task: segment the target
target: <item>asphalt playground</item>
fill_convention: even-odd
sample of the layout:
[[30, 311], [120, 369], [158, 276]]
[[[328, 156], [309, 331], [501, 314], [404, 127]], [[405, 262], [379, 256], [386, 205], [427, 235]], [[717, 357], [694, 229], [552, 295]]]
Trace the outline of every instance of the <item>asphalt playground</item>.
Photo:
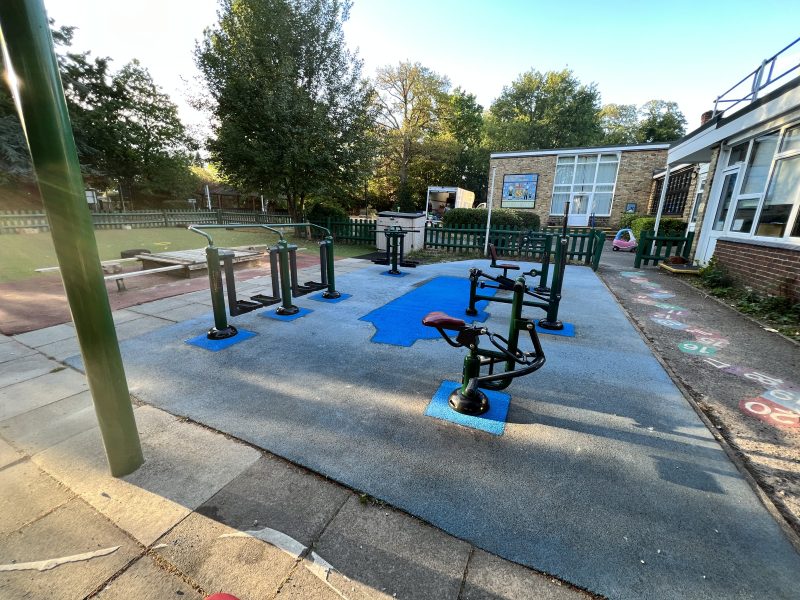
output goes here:
[[[511, 383], [509, 411], [498, 435], [425, 414], [433, 397], [444, 381], [458, 381], [464, 353], [418, 327], [419, 313], [441, 309], [458, 317], [459, 297], [467, 304], [464, 284], [469, 266], [487, 267], [487, 261], [467, 261], [408, 268], [404, 277], [383, 276], [386, 267], [371, 266], [337, 277], [337, 288], [351, 297], [333, 304], [305, 296], [294, 302], [309, 312], [291, 322], [267, 318], [273, 309], [252, 312], [232, 320], [238, 328], [256, 335], [216, 352], [186, 343], [212, 326], [212, 313], [153, 330], [120, 343], [132, 393], [144, 402], [235, 436], [412, 514], [491, 553], [553, 575], [592, 592], [615, 598], [790, 598], [797, 590], [800, 556], [658, 362], [601, 280], [588, 267], [567, 267], [560, 317], [575, 326], [575, 337], [540, 335], [548, 361], [538, 372]], [[493, 332], [506, 333], [510, 306], [490, 302], [479, 316]], [[245, 290], [254, 292], [270, 287], [266, 279], [249, 281]], [[538, 318], [542, 311], [527, 308], [525, 313]], [[79, 367], [79, 356], [67, 361]]]

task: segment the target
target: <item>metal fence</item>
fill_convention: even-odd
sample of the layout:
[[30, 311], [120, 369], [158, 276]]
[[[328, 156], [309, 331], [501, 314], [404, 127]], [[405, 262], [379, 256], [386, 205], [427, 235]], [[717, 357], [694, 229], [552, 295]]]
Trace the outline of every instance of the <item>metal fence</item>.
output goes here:
[[[291, 223], [290, 215], [283, 213], [266, 213], [247, 211], [217, 210], [206, 211], [161, 210], [157, 211], [136, 211], [113, 213], [91, 213], [94, 229], [150, 228], [187, 226], [191, 224], [273, 223]], [[49, 231], [49, 224], [45, 213], [26, 211], [0, 211], [0, 234], [8, 234]]]
[[[324, 220], [310, 221], [313, 223], [325, 227], [330, 230], [336, 243], [346, 243], [354, 245], [365, 245], [376, 246], [376, 236], [375, 231], [378, 223], [374, 220], [360, 219], [350, 219], [346, 220], [327, 218]], [[314, 234], [318, 236], [320, 232], [315, 231]]]

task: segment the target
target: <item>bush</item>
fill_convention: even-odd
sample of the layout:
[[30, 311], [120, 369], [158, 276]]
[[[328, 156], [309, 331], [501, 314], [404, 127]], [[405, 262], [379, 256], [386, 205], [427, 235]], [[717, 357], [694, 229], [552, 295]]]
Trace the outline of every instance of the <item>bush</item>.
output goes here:
[[333, 220], [349, 220], [349, 215], [346, 210], [339, 205], [329, 200], [321, 200], [313, 203], [307, 214], [308, 221], [324, 223], [329, 217]]
[[716, 257], [712, 257], [708, 264], [699, 271], [700, 278], [703, 286], [710, 289], [713, 295], [719, 295], [730, 289], [733, 285], [734, 281], [724, 268], [718, 264]]
[[[538, 215], [532, 212], [507, 209], [494, 209], [492, 213], [492, 226], [509, 226], [520, 229], [539, 229], [540, 219]], [[485, 227], [488, 216], [488, 209], [470, 209], [461, 208], [448, 211], [443, 215], [443, 227], [452, 227], [456, 226]]]
[[634, 213], [623, 213], [620, 219], [620, 226], [619, 224], [620, 229], [631, 228], [633, 221], [641, 217], [641, 215]]
[[[685, 235], [687, 223], [679, 219], [669, 218], [661, 220], [659, 227], [659, 234], [677, 236], [681, 236]], [[639, 239], [643, 231], [653, 230], [655, 226], [655, 217], [648, 216], [644, 217], [639, 216], [638, 218], [632, 220], [630, 227], [633, 230], [635, 238]]]

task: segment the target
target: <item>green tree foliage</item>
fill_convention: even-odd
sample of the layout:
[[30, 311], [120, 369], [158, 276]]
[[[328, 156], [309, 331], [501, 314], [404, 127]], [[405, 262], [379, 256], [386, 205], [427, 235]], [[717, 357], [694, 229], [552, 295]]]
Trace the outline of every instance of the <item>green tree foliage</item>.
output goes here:
[[663, 100], [651, 100], [642, 105], [639, 110], [640, 121], [638, 126], [637, 137], [637, 142], [660, 142], [673, 141], [683, 136], [685, 132], [686, 119], [678, 107], [677, 103]]
[[603, 143], [608, 145], [629, 144], [637, 143], [638, 125], [638, 113], [636, 105], [607, 104], [603, 106], [600, 112], [600, 121], [604, 136]]
[[[376, 101], [379, 111], [377, 120], [381, 145], [377, 178], [379, 186], [386, 195], [396, 197], [403, 210], [415, 209], [419, 195], [420, 181], [440, 175], [430, 173], [430, 165], [434, 163], [443, 164], [441, 151], [452, 152], [454, 148], [445, 144], [438, 144], [438, 152], [434, 153], [431, 147], [425, 148], [425, 142], [433, 139], [440, 131], [443, 108], [448, 102], [449, 80], [418, 63], [402, 62], [395, 66], [387, 66], [378, 70], [375, 83], [377, 94]], [[423, 160], [416, 166], [412, 164], [418, 156]], [[416, 176], [416, 182], [411, 182], [412, 170]]]
[[348, 17], [350, 2], [337, 0], [221, 0], [219, 24], [207, 30], [196, 50], [196, 61], [208, 87], [215, 122], [208, 148], [224, 175], [231, 181], [246, 189], [256, 189], [284, 196], [291, 214], [296, 220], [302, 219], [306, 198], [316, 194], [358, 193], [370, 168], [371, 148], [368, 132], [374, 118], [371, 87], [361, 77], [361, 63], [346, 47], [341, 25]]
[[493, 150], [513, 150], [568, 147], [597, 144], [602, 138], [599, 113], [600, 97], [595, 85], [582, 85], [570, 70], [540, 72], [533, 69], [521, 75], [509, 86], [504, 87], [502, 93], [490, 108], [487, 129], [490, 145]]

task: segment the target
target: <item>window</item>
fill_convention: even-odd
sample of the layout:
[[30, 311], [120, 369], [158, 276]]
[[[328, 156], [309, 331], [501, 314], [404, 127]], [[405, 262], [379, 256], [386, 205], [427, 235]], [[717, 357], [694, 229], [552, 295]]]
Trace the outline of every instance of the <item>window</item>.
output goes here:
[[690, 218], [690, 223], [696, 223], [699, 206], [701, 201], [705, 186], [707, 177], [707, 173], [701, 173], [699, 180]]
[[565, 205], [575, 194], [579, 194], [589, 199], [589, 210], [596, 215], [605, 216], [610, 215], [619, 162], [619, 155], [615, 154], [585, 154], [587, 155], [559, 156], [557, 161], [550, 215], [563, 215]]
[[723, 184], [723, 188], [713, 227], [714, 230], [721, 231], [725, 223], [738, 176], [738, 170], [726, 175]]
[[764, 202], [756, 232], [757, 236], [783, 237], [794, 205], [800, 197], [800, 154], [784, 160], [777, 161], [775, 168]]

